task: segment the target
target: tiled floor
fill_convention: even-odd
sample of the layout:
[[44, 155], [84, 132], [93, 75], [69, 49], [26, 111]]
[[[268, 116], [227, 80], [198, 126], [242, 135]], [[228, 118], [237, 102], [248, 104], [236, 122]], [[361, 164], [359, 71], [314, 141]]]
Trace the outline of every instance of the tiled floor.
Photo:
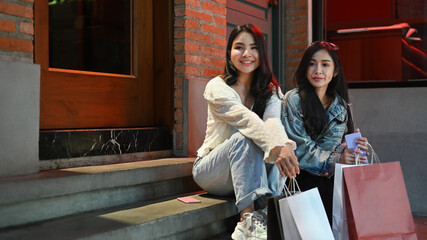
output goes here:
[[414, 217], [414, 221], [417, 232], [418, 238], [418, 240], [427, 240], [427, 217]]

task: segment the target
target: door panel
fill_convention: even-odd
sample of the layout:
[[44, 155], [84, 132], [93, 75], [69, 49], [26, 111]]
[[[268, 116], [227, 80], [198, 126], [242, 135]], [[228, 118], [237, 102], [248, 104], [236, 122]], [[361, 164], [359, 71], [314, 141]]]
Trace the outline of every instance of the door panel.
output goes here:
[[139, 96], [139, 85], [137, 79], [133, 76], [106, 74], [100, 74], [78, 73], [77, 71], [57, 69], [51, 69], [42, 73], [41, 90], [41, 105], [40, 120], [42, 129], [60, 129], [83, 128], [117, 127], [128, 126], [139, 126], [143, 120], [141, 111], [134, 111], [140, 107]]
[[264, 35], [266, 42], [267, 52], [271, 63], [272, 57], [272, 11], [271, 7], [266, 0], [227, 0], [227, 39], [231, 32], [236, 26], [250, 23], [256, 25], [261, 31]]
[[[131, 21], [132, 31], [130, 32], [132, 44], [131, 51], [131, 73], [127, 75], [50, 68], [49, 63], [49, 0], [37, 0], [35, 4], [35, 60], [41, 67], [41, 84], [40, 129], [61, 129], [127, 127], [162, 126], [173, 127], [173, 47], [171, 35], [173, 16], [173, 1], [159, 2], [154, 0], [146, 1], [131, 0], [132, 17]], [[166, 34], [155, 34], [153, 29], [157, 31]], [[111, 57], [116, 56], [112, 52]], [[156, 105], [161, 106], [158, 110]]]

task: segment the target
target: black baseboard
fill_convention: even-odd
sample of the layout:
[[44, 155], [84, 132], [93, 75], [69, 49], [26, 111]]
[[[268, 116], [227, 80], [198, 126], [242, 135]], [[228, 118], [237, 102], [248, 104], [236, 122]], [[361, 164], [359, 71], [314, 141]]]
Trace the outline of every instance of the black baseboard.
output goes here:
[[40, 131], [39, 148], [39, 160], [63, 159], [84, 157], [110, 155], [145, 152], [150, 152], [168, 150], [172, 150], [172, 136], [168, 128], [116, 128], [112, 129], [92, 129], [70, 130], [44, 130]]

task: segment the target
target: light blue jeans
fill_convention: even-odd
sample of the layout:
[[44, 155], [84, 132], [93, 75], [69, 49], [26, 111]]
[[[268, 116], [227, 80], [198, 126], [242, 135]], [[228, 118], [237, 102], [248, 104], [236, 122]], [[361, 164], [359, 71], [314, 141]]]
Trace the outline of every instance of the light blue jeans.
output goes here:
[[[253, 203], [255, 210], [259, 209], [267, 204], [268, 197], [276, 196], [280, 178], [280, 174], [276, 164], [265, 163], [263, 159], [264, 153], [253, 141], [243, 136], [240, 132], [236, 132], [214, 149], [207, 156], [197, 158], [194, 164], [192, 172], [194, 180], [199, 186], [210, 194], [222, 196], [231, 196], [235, 195], [237, 208], [239, 212]], [[279, 189], [284, 188], [281, 185]]]

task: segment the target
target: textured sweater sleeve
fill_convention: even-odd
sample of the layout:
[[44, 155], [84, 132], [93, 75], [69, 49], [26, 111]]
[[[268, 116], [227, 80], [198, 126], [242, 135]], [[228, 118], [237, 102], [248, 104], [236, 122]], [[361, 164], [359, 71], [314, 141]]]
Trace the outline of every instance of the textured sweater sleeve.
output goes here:
[[292, 140], [289, 139], [287, 135], [284, 127], [280, 118], [281, 112], [282, 102], [280, 98], [283, 98], [283, 95], [279, 87], [278, 91], [278, 95], [274, 90], [273, 94], [267, 103], [265, 111], [263, 117], [265, 123], [270, 132], [274, 134], [286, 144], [290, 146], [294, 151], [296, 148], [296, 143]]
[[208, 102], [208, 106], [211, 112], [218, 118], [230, 125], [236, 128], [245, 136], [253, 140], [255, 144], [259, 146], [264, 152], [264, 160], [267, 162], [272, 162], [269, 156], [271, 149], [277, 146], [284, 146], [285, 142], [276, 135], [272, 134], [266, 123], [256, 114], [243, 105], [237, 93], [224, 82], [220, 80], [221, 81], [210, 81], [206, 87], [204, 95], [205, 98]]

